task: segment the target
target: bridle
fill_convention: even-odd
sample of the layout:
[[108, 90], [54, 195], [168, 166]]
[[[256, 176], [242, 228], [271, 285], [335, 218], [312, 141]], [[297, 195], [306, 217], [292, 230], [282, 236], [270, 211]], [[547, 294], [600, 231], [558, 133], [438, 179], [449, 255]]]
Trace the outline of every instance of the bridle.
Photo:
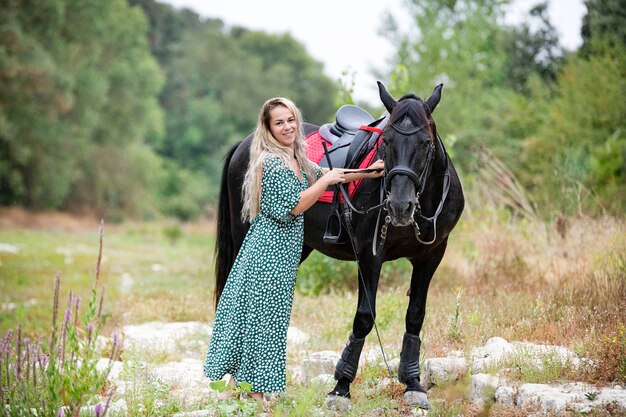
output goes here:
[[[419, 207], [419, 198], [425, 187], [426, 181], [432, 169], [432, 164], [434, 157], [435, 146], [432, 142], [429, 144], [426, 163], [422, 171], [419, 176], [411, 167], [400, 165], [395, 165], [392, 169], [385, 173], [384, 186], [387, 198], [390, 191], [392, 178], [397, 175], [406, 175], [413, 182], [417, 191], [416, 199], [416, 203]], [[410, 130], [406, 130], [399, 128], [396, 124], [392, 123], [389, 126], [401, 134], [406, 136], [410, 136], [415, 134], [424, 128], [426, 125], [424, 124]]]
[[[441, 145], [445, 158], [445, 166], [444, 181], [441, 199], [435, 213], [429, 217], [423, 216], [420, 202], [420, 198], [423, 194], [428, 179], [432, 171], [433, 162], [435, 158], [435, 145], [433, 141], [429, 144], [424, 167], [419, 175], [410, 167], [403, 165], [397, 165], [385, 173], [384, 182], [384, 187], [381, 188], [381, 209], [378, 213], [372, 245], [372, 251], [375, 256], [379, 255], [386, 240], [388, 227], [391, 222], [391, 217], [389, 214], [389, 196], [392, 178], [398, 175], [402, 175], [406, 176], [414, 183], [416, 191], [415, 202], [415, 206], [412, 225], [414, 229], [417, 241], [424, 245], [430, 245], [434, 243], [437, 237], [437, 219], [441, 212], [449, 190], [450, 183], [449, 158], [442, 141], [437, 133], [436, 140]], [[421, 233], [416, 217], [433, 224], [433, 236], [431, 240], [427, 241], [422, 240]], [[390, 123], [385, 129], [386, 130], [390, 127], [402, 135], [409, 136], [416, 134], [426, 126], [426, 124], [421, 125], [408, 130], [401, 128], [394, 123]], [[384, 223], [380, 229], [380, 241], [377, 245], [378, 232], [382, 210], [387, 212]]]

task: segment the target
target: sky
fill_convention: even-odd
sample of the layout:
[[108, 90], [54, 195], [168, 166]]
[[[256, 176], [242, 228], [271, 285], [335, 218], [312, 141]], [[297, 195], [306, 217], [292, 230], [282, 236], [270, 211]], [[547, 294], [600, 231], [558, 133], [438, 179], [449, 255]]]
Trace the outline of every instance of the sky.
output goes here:
[[[357, 101], [378, 102], [378, 92], [375, 79], [371, 72], [373, 68], [384, 69], [389, 67], [385, 64], [394, 51], [393, 46], [378, 33], [382, 24], [381, 17], [385, 11], [389, 11], [402, 23], [402, 16], [392, 12], [405, 10], [402, 0], [317, 0], [313, 2], [301, 2], [290, 0], [157, 0], [179, 8], [186, 7], [206, 18], [220, 18], [228, 26], [241, 26], [251, 30], [261, 30], [274, 34], [289, 33], [303, 44], [313, 58], [323, 63], [325, 74], [334, 79], [339, 79], [344, 71], [355, 72], [355, 88], [353, 96]], [[550, 21], [557, 29], [562, 46], [570, 50], [576, 49], [581, 43], [580, 32], [581, 21], [586, 11], [582, 0], [548, 0]], [[506, 19], [516, 24], [538, 0], [514, 0]]]

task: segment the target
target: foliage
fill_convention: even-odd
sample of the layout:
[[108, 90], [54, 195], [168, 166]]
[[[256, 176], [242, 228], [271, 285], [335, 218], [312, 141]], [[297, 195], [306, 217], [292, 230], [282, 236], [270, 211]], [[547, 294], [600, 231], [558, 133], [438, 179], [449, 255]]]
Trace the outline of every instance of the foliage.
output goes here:
[[[591, 27], [602, 28], [591, 31], [585, 45], [586, 53], [565, 55], [558, 43], [558, 37], [546, 14], [547, 4], [541, 3], [530, 11], [532, 19], [515, 28], [500, 24], [507, 1], [492, 0], [483, 2], [431, 0], [409, 2], [409, 10], [415, 25], [403, 33], [397, 25], [390, 25], [388, 36], [399, 44], [394, 60], [395, 68], [390, 75], [393, 82], [392, 91], [398, 94], [409, 91], [427, 94], [434, 85], [444, 82], [443, 99], [435, 115], [439, 131], [447, 145], [454, 138], [455, 165], [461, 172], [468, 195], [468, 206], [472, 206], [478, 190], [492, 188], [493, 178], [483, 176], [492, 161], [484, 158], [486, 152], [516, 183], [515, 188], [524, 192], [524, 214], [550, 216], [560, 212], [623, 213], [625, 160], [624, 137], [624, 43], [606, 39], [604, 33], [621, 23], [620, 0], [609, 2], [587, 1]], [[511, 206], [509, 190], [503, 188], [499, 194], [503, 206]], [[611, 86], [600, 91], [599, 86]]]
[[585, 0], [585, 5], [587, 9], [587, 13], [583, 18], [581, 33], [583, 44], [580, 49], [582, 54], [586, 55], [592, 52], [592, 43], [601, 39], [615, 46], [626, 46], [626, 26], [624, 25], [626, 18], [623, 12], [626, 8], [626, 2], [623, 0]]
[[256, 400], [249, 396], [252, 391], [252, 385], [242, 381], [237, 383], [235, 387], [231, 387], [223, 380], [213, 381], [209, 384], [211, 388], [221, 393], [226, 391], [230, 391], [230, 395], [225, 399], [218, 400], [217, 408], [221, 416], [241, 415], [243, 417], [256, 415], [258, 406]]
[[448, 335], [454, 340], [460, 340], [462, 331], [462, 322], [460, 312], [462, 292], [462, 288], [457, 288], [455, 303], [454, 313], [449, 316], [449, 326]]
[[[288, 35], [270, 35], [241, 28], [226, 29], [219, 19], [204, 20], [189, 10], [175, 11], [172, 7], [149, 0], [99, 2], [95, 0], [82, 1], [79, 7], [68, 0], [43, 0], [35, 6], [29, 1], [6, 0], [0, 7], [0, 204], [79, 211], [94, 210], [116, 221], [126, 216], [149, 218], [162, 213], [185, 220], [198, 217], [216, 196], [222, 156], [230, 145], [246, 136], [254, 127], [260, 105], [268, 96], [287, 95], [298, 103], [308, 121], [324, 123], [332, 116], [336, 85], [323, 74], [321, 64], [312, 59], [301, 44]], [[170, 187], [173, 176], [177, 182], [189, 181], [191, 185], [180, 184], [174, 196]], [[178, 169], [185, 170], [180, 174], [171, 174]]]
[[529, 94], [528, 80], [533, 74], [538, 75], [543, 82], [547, 84], [554, 82], [557, 78], [558, 70], [564, 60], [564, 52], [560, 46], [557, 32], [550, 22], [547, 13], [548, 5], [546, 1], [535, 6], [530, 10], [530, 14], [533, 19], [529, 22], [524, 22], [520, 26], [507, 28], [503, 33], [502, 44], [507, 57], [503, 68], [505, 79], [505, 85], [518, 92]]
[[[40, 336], [38, 343], [27, 338], [23, 338], [19, 326], [14, 349], [11, 329], [7, 332], [0, 347], [0, 378], [3, 386], [0, 392], [0, 399], [2, 415], [14, 416], [33, 415], [54, 417], [68, 413], [74, 416], [79, 415], [79, 411], [99, 400], [98, 394], [102, 394], [106, 397], [105, 405], [98, 403], [94, 410], [96, 416], [105, 416], [108, 410], [113, 392], [106, 382], [111, 365], [103, 371], [97, 370], [96, 363], [99, 357], [96, 341], [103, 324], [102, 313], [104, 289], [98, 297], [97, 289], [102, 251], [102, 225], [100, 249], [96, 270], [96, 278], [86, 312], [81, 319], [79, 312], [81, 299], [70, 291], [68, 303], [60, 330], [57, 321], [59, 303], [60, 273], [55, 278], [51, 332], [47, 340]], [[117, 359], [121, 346], [114, 334], [109, 360]]]
[[[86, 1], [77, 7], [66, 0], [44, 0], [36, 3], [10, 0], [2, 3], [0, 17], [0, 127], [0, 192], [2, 204], [19, 204], [39, 208], [67, 208], [77, 203], [78, 190], [74, 187], [100, 190], [104, 194], [92, 195], [90, 203], [97, 205], [99, 200], [108, 200], [110, 210], [128, 209], [111, 200], [101, 185], [97, 176], [84, 175], [84, 166], [110, 170], [98, 156], [102, 148], [119, 149], [121, 162], [130, 163], [123, 151], [142, 140], [145, 135], [159, 135], [162, 129], [161, 111], [155, 97], [163, 82], [161, 73], [147, 46], [145, 35], [147, 27], [145, 17], [139, 10], [131, 8], [122, 0], [104, 2]], [[123, 199], [132, 197], [125, 193], [128, 184], [131, 189], [147, 185], [131, 175], [123, 184], [111, 184], [107, 187]]]
[[[533, 136], [525, 140], [526, 158], [525, 170], [534, 175], [533, 193], [549, 208], [566, 212], [582, 211], [596, 212], [605, 210], [614, 213], [622, 212], [626, 202], [626, 137], [624, 133], [626, 126], [626, 104], [623, 99], [626, 89], [626, 47], [610, 47], [598, 41], [592, 58], [573, 56], [564, 67], [558, 81], [558, 95], [551, 103], [545, 122]], [[549, 197], [557, 194], [566, 197], [555, 200]]]
[[331, 291], [338, 291], [355, 290], [358, 286], [358, 270], [356, 262], [339, 261], [314, 251], [310, 256], [299, 268], [296, 283], [296, 290], [304, 294], [317, 295]]
[[[290, 33], [274, 34], [228, 26], [220, 19], [204, 18], [188, 9], [179, 10], [154, 0], [86, 0], [76, 5], [69, 0], [5, 1], [0, 4], [0, 205], [18, 205], [34, 208], [54, 208], [81, 212], [92, 211], [118, 222], [126, 216], [148, 219], [163, 215], [187, 221], [208, 213], [216, 198], [223, 156], [229, 147], [253, 131], [261, 102], [272, 96], [289, 96], [300, 106], [307, 121], [320, 124], [330, 121], [337, 107], [353, 101], [354, 74], [347, 69], [340, 80], [331, 80], [323, 74], [323, 68]], [[468, 208], [491, 184], [485, 174], [485, 155], [491, 155], [526, 194], [534, 215], [549, 217], [561, 212], [624, 213], [625, 186], [624, 89], [624, 0], [587, 0], [582, 32], [584, 43], [578, 51], [565, 52], [547, 15], [547, 2], [536, 4], [519, 26], [504, 24], [505, 9], [511, 0], [409, 0], [403, 6], [412, 24], [405, 29], [387, 15], [380, 30], [397, 48], [386, 69], [376, 74], [397, 98], [407, 92], [428, 96], [436, 84], [444, 83], [443, 99], [435, 115], [440, 133], [461, 174], [468, 196]], [[501, 206], [510, 206], [506, 190], [500, 190]], [[379, 110], [365, 106], [374, 115]]]
[[121, 374], [127, 379], [124, 392], [122, 396], [127, 409], [123, 415], [151, 417], [157, 415], [170, 415], [178, 411], [176, 402], [169, 398], [170, 391], [170, 387], [150, 373], [148, 366], [140, 361], [136, 351], [132, 350], [128, 355], [124, 354], [124, 366]]
[[[621, 380], [625, 338], [621, 332], [626, 321], [626, 224], [623, 218], [575, 216], [566, 218], [566, 233], [559, 233], [552, 222], [530, 221], [497, 213], [489, 204], [466, 213], [449, 243], [446, 256], [432, 281], [428, 295], [420, 359], [447, 356], [452, 349], [467, 352], [494, 336], [516, 341], [565, 346], [598, 365], [572, 373], [548, 357], [549, 373], [530, 367], [521, 360], [514, 376], [546, 381], [553, 377], [605, 386]], [[103, 315], [109, 325], [119, 322], [140, 323], [157, 320], [211, 322], [213, 312], [207, 302], [211, 293], [211, 259], [213, 238], [205, 223], [181, 224], [184, 233], [173, 246], [163, 232], [166, 222], [126, 222], [112, 228], [108, 235], [107, 253], [100, 282], [107, 284], [107, 299], [115, 302]], [[82, 272], [94, 270], [89, 245], [93, 237], [91, 233], [56, 228], [67, 223], [56, 217], [45, 224], [55, 224], [55, 230], [0, 228], [0, 242], [13, 242], [17, 253], [0, 251], [1, 332], [22, 321], [22, 334], [33, 338], [33, 329], [49, 329], [50, 268], [65, 264], [69, 270], [63, 277], [66, 284], [90, 293], [92, 278]], [[331, 293], [317, 296], [296, 294], [290, 324], [311, 336], [307, 342], [288, 352], [287, 365], [302, 365], [302, 351], [342, 350], [351, 327], [358, 298], [356, 292]], [[397, 358], [404, 331], [410, 263], [402, 259], [381, 278], [376, 306], [377, 323], [388, 360]], [[360, 381], [352, 385], [353, 409], [348, 415], [358, 416], [386, 411], [388, 415], [404, 415], [412, 411], [401, 408], [402, 392], [377, 378], [385, 372], [373, 368], [378, 350], [375, 332], [368, 334], [363, 358], [367, 371], [358, 374]], [[289, 380], [286, 393], [271, 407], [274, 415], [307, 415], [306, 410], [324, 411], [324, 396], [331, 388], [332, 380], [304, 386]], [[136, 373], [137, 394], [129, 399], [139, 402], [161, 397], [163, 408], [193, 411], [191, 400], [181, 401], [174, 384], [164, 399], [159, 382], [143, 376], [143, 366]], [[176, 344], [173, 352], [160, 349], [140, 350], [139, 358], [148, 368], [187, 356], [204, 358], [208, 334], [197, 335], [197, 343]], [[466, 396], [467, 380], [448, 395], [448, 389], [429, 392], [434, 409], [448, 410], [453, 405], [470, 406]], [[463, 291], [459, 310], [460, 340], [450, 338], [450, 315], [454, 313], [459, 287]], [[203, 408], [218, 409], [211, 397], [201, 398]], [[0, 218], [7, 220], [6, 211], [1, 211]], [[37, 314], [45, 308], [47, 316]], [[121, 393], [113, 399], [125, 399]]]

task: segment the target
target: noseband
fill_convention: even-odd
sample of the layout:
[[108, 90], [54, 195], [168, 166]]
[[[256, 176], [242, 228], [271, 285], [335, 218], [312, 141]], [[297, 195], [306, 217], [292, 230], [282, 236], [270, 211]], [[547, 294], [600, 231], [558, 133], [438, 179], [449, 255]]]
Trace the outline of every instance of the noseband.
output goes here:
[[[426, 163], [422, 171], [419, 175], [411, 168], [407, 166], [398, 165], [394, 167], [385, 174], [384, 182], [384, 186], [387, 199], [391, 188], [391, 180], [397, 175], [405, 175], [413, 182], [417, 191], [415, 200], [416, 202], [416, 212], [421, 214], [421, 209], [419, 201], [419, 197], [423, 193], [426, 183], [426, 181], [432, 169], [432, 165], [434, 158], [435, 145], [431, 140], [426, 158]], [[391, 122], [390, 126], [397, 132], [403, 135], [408, 136], [414, 135], [425, 127], [426, 125], [421, 125], [410, 130], [405, 130], [399, 127], [395, 124]]]

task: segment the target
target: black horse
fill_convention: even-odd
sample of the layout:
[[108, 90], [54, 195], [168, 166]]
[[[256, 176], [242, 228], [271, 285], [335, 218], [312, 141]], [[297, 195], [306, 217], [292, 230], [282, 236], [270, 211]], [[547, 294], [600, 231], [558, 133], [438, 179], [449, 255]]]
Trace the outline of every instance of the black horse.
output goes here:
[[[412, 405], [429, 408], [426, 392], [419, 382], [420, 333], [424, 319], [427, 293], [431, 279], [442, 259], [446, 249], [449, 235], [459, 219], [464, 207], [464, 198], [461, 183], [449, 157], [438, 135], [432, 114], [441, 98], [442, 85], [437, 86], [426, 102], [412, 94], [407, 94], [396, 101], [379, 81], [379, 95], [390, 116], [382, 133], [383, 143], [378, 152], [385, 162], [385, 179], [365, 179], [360, 188], [370, 192], [357, 192], [352, 199], [354, 210], [349, 230], [352, 237], [343, 243], [325, 243], [323, 237], [329, 214], [329, 203], [317, 203], [305, 213], [305, 235], [302, 261], [314, 250], [340, 260], [357, 260], [360, 273], [357, 311], [354, 319], [352, 332], [335, 370], [336, 385], [329, 396], [350, 398], [350, 385], [355, 378], [364, 341], [374, 326], [376, 296], [381, 268], [384, 262], [406, 257], [413, 266], [409, 294], [410, 299], [406, 317], [406, 332], [404, 336], [398, 372], [398, 380], [406, 386], [404, 401]], [[249, 226], [240, 220], [243, 177], [248, 163], [251, 135], [230, 149], [225, 159], [219, 200], [216, 254], [216, 294], [220, 293]], [[305, 122], [305, 134], [311, 133], [319, 128]], [[361, 210], [381, 205], [381, 210]], [[384, 188], [380, 193], [371, 191], [380, 186]]]

